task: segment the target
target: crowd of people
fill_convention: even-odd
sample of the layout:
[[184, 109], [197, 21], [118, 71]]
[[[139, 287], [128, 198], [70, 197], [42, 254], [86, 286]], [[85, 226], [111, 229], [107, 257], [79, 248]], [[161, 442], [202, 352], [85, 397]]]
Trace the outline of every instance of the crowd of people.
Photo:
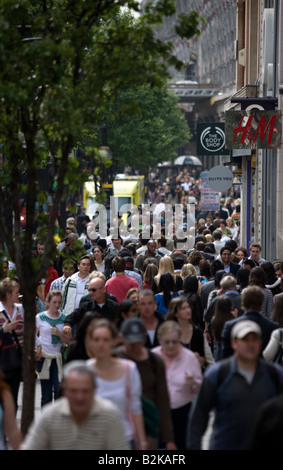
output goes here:
[[[264, 441], [265, 435], [258, 427], [268, 401], [279, 400], [283, 389], [283, 364], [275, 361], [282, 341], [283, 315], [283, 262], [279, 260], [268, 261], [262, 258], [261, 245], [252, 241], [249, 247], [239, 246], [239, 208], [233, 198], [227, 198], [225, 206], [213, 213], [196, 213], [194, 247], [188, 250], [179, 248], [175, 227], [166, 233], [164, 212], [160, 216], [160, 238], [155, 238], [155, 226], [151, 227], [149, 238], [144, 238], [144, 228], [123, 238], [122, 229], [113, 238], [110, 225], [107, 237], [102, 237], [86, 217], [68, 219], [63, 239], [57, 243], [57, 255], [38, 287], [35, 344], [37, 371], [41, 386], [42, 417], [32, 424], [27, 436], [21, 438], [15, 419], [21, 375], [21, 347], [23, 338], [24, 314], [19, 298], [20, 286], [8, 276], [9, 264], [3, 265], [4, 277], [0, 282], [0, 368], [3, 374], [0, 383], [0, 423], [2, 418], [0, 444], [3, 449], [8, 442], [13, 449], [130, 449], [150, 450], [161, 449], [181, 451], [202, 448], [202, 441], [211, 415], [214, 420], [210, 442], [210, 449], [237, 450], [258, 448], [259, 440]], [[152, 202], [172, 199], [172, 193], [166, 181], [163, 194], [156, 184], [152, 191]], [[178, 183], [185, 193], [185, 204], [194, 195], [188, 178]], [[37, 239], [34, 256], [40, 256], [44, 249], [44, 239]], [[280, 423], [273, 428], [265, 425], [264, 432], [271, 443], [270, 433], [275, 433]], [[275, 414], [279, 404], [269, 411]]]

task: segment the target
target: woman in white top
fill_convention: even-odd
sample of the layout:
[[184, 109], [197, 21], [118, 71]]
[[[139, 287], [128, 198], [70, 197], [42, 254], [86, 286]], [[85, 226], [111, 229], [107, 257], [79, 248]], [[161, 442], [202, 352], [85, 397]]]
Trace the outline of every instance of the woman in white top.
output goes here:
[[69, 343], [70, 338], [63, 333], [64, 321], [66, 317], [60, 310], [62, 302], [62, 292], [57, 290], [53, 290], [48, 293], [46, 300], [47, 310], [36, 315], [36, 349], [37, 369], [41, 383], [41, 390], [42, 394], [41, 401], [41, 407], [47, 403], [52, 402], [53, 398], [58, 399], [60, 392], [60, 384], [62, 376], [62, 360], [61, 349], [64, 344]]
[[108, 399], [117, 405], [121, 413], [126, 433], [132, 448], [143, 450], [147, 450], [147, 445], [141, 401], [142, 387], [140, 376], [136, 364], [132, 361], [116, 358], [113, 354], [113, 349], [117, 340], [117, 331], [115, 326], [106, 319], [101, 319], [94, 323], [88, 330], [86, 341], [86, 349], [90, 358], [88, 362], [94, 366], [97, 374], [97, 381], [96, 394]]

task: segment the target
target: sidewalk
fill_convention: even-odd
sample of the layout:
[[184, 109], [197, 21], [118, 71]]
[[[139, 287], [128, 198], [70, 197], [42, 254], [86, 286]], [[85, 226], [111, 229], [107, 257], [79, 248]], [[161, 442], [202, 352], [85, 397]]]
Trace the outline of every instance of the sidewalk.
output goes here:
[[[40, 415], [41, 411], [41, 407], [40, 403], [41, 399], [41, 391], [40, 382], [38, 378], [36, 380], [35, 400], [35, 416], [33, 417], [37, 418]], [[22, 399], [23, 385], [21, 382], [19, 393], [18, 402], [17, 419], [19, 426], [20, 424], [22, 408]]]

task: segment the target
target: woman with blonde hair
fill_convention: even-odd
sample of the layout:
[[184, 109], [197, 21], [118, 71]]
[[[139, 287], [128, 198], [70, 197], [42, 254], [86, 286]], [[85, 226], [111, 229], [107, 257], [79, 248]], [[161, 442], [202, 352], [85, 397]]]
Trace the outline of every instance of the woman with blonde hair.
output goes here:
[[0, 283], [0, 346], [1, 344], [0, 367], [3, 371], [5, 383], [6, 381], [10, 387], [17, 408], [18, 395], [21, 379], [22, 381], [22, 350], [23, 342], [24, 320], [24, 312], [23, 307], [19, 300], [19, 285], [16, 281], [9, 278], [4, 278]]
[[185, 263], [182, 268], [181, 273], [181, 277], [183, 280], [184, 281], [187, 276], [192, 275], [193, 275], [197, 277], [197, 272], [194, 266], [190, 263]]
[[160, 259], [159, 266], [158, 274], [154, 277], [152, 284], [152, 289], [155, 294], [157, 294], [159, 289], [159, 285], [161, 276], [166, 273], [170, 273], [173, 277], [175, 282], [177, 291], [183, 288], [182, 287], [183, 282], [180, 276], [176, 276], [174, 272], [174, 264], [173, 260], [170, 256], [166, 255]]
[[233, 237], [236, 236], [236, 235], [238, 231], [238, 226], [236, 224], [234, 219], [231, 216], [226, 219], [227, 226], [230, 230], [232, 233]]

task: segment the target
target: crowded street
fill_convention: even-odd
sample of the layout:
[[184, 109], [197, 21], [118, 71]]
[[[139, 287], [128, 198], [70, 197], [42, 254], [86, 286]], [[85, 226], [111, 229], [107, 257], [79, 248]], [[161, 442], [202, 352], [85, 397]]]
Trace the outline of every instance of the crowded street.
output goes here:
[[209, 451], [280, 450], [283, 430], [283, 209], [282, 198], [283, 0], [157, 0], [45, 1], [11, 0], [0, 5], [0, 450], [19, 451], [95, 451], [93, 464], [136, 468], [140, 465], [188, 465], [210, 459]]

